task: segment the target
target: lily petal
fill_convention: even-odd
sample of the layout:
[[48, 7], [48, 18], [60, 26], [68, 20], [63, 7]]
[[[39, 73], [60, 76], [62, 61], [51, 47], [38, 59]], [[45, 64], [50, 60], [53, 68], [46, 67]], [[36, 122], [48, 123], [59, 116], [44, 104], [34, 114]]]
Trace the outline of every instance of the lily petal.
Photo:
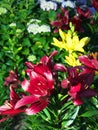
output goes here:
[[34, 103], [38, 101], [39, 101], [39, 97], [37, 96], [32, 95], [28, 96], [25, 96], [16, 103], [15, 108], [16, 109], [17, 109], [23, 106]]

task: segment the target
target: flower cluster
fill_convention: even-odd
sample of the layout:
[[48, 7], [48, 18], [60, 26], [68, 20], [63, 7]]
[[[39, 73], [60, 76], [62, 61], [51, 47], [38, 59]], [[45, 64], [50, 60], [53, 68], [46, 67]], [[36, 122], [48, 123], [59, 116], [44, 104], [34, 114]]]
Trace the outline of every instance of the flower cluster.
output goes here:
[[[75, 27], [76, 30], [82, 32], [84, 31], [83, 26], [82, 28], [83, 22], [85, 24], [87, 20], [87, 23], [92, 24], [94, 24], [94, 21], [92, 19], [94, 14], [96, 13], [98, 7], [97, 3], [98, 4], [96, 0], [92, 1], [88, 6], [87, 1], [84, 1], [78, 0], [72, 3], [71, 1], [65, 1], [61, 4], [64, 6], [60, 6], [61, 8], [61, 12], [57, 13], [57, 17], [56, 20], [52, 21], [51, 22], [52, 27], [53, 25], [54, 33], [58, 32], [59, 29], [65, 30], [69, 29], [69, 23], [72, 22]], [[67, 8], [68, 6], [69, 8], [69, 4], [71, 9]], [[72, 13], [73, 10], [73, 15]]]
[[[59, 31], [59, 33], [61, 38], [60, 42], [57, 38], [53, 38], [53, 42], [52, 44], [56, 46], [61, 50], [69, 51], [67, 52], [70, 53], [66, 56], [64, 57], [66, 58], [65, 62], [69, 64], [71, 66], [81, 65], [80, 64], [80, 63], [78, 59], [77, 60], [78, 56], [80, 53], [81, 51], [83, 54], [84, 50], [83, 48], [90, 40], [90, 38], [89, 37], [85, 37], [81, 39], [80, 40], [77, 34], [77, 32], [75, 32], [74, 26], [72, 26], [71, 22], [70, 24], [70, 28], [71, 28], [67, 33], [63, 32], [60, 28]], [[79, 51], [79, 54], [78, 53]]]
[[38, 24], [42, 22], [41, 21], [37, 19], [31, 19], [27, 24], [28, 28], [27, 26], [27, 30], [29, 33], [33, 33], [34, 35], [38, 33], [42, 33], [43, 31], [43, 33], [47, 32], [51, 32], [51, 30], [49, 25], [45, 25], [45, 24], [40, 25]]
[[[73, 102], [75, 105], [79, 105], [83, 104], [83, 99], [86, 98], [96, 96], [98, 95], [98, 92], [94, 89], [90, 88], [94, 79], [95, 73], [95, 71], [98, 71], [98, 62], [93, 55], [88, 57], [89, 56], [81, 56], [80, 55], [79, 60], [83, 65], [78, 66], [74, 67], [67, 67], [62, 64], [58, 64], [52, 61], [54, 60], [50, 59], [55, 55], [57, 54], [57, 51], [53, 51], [49, 57], [45, 56], [41, 58], [40, 62], [38, 64], [34, 64], [30, 62], [26, 62], [25, 65], [27, 66], [26, 73], [29, 78], [30, 79], [26, 78], [21, 82], [20, 82], [17, 72], [10, 71], [10, 73], [9, 77], [5, 78], [5, 84], [6, 86], [10, 86], [10, 101], [6, 100], [3, 106], [0, 107], [0, 114], [4, 116], [4, 115], [8, 115], [7, 116], [0, 120], [1, 122], [20, 113], [25, 113], [28, 115], [36, 114], [37, 113], [41, 111], [48, 106], [50, 98], [54, 92], [56, 88], [55, 84], [56, 85], [58, 86], [58, 71], [61, 71], [61, 73], [66, 73], [67, 77], [64, 79], [62, 79], [61, 84], [60, 86], [62, 90], [67, 89], [67, 92], [69, 96], [69, 98], [67, 101], [73, 100]], [[19, 86], [18, 86], [20, 83], [21, 87], [24, 91], [24, 92], [18, 95], [15, 91]], [[59, 90], [58, 95], [60, 92]]]

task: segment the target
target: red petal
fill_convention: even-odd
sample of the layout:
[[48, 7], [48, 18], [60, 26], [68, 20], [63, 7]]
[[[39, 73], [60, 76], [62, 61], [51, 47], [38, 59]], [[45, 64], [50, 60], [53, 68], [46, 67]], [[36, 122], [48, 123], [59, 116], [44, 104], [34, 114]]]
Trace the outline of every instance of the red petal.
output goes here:
[[15, 108], [15, 109], [19, 108], [28, 104], [31, 104], [36, 102], [39, 101], [39, 97], [31, 95], [32, 96], [25, 96], [16, 103]]
[[10, 100], [15, 100], [16, 101], [20, 99], [19, 97], [14, 90], [14, 88], [12, 87], [10, 87]]
[[40, 61], [40, 63], [44, 64], [45, 66], [48, 62], [49, 58], [47, 56], [43, 56]]
[[30, 62], [25, 62], [25, 64], [29, 69], [33, 69], [35, 65]]
[[54, 66], [54, 70], [61, 71], [67, 71], [67, 68], [62, 64], [55, 64]]
[[80, 62], [81, 62], [88, 67], [93, 69], [97, 69], [98, 71], [98, 61], [94, 59], [90, 59], [86, 56], [80, 56], [79, 58]]
[[73, 103], [74, 105], [79, 106], [77, 105], [82, 105], [83, 103], [84, 102], [80, 99], [78, 98], [74, 100]]
[[23, 112], [26, 110], [20, 109], [15, 109], [17, 110], [11, 109], [9, 110], [4, 111], [0, 114], [5, 115], [9, 115], [13, 116]]
[[65, 89], [66, 88], [68, 88], [69, 80], [68, 79], [64, 79], [61, 83], [61, 87]]
[[79, 92], [81, 88], [81, 84], [80, 83], [74, 86], [71, 86], [70, 92], [74, 93], [75, 92]]
[[38, 102], [33, 104], [28, 108], [25, 110], [26, 114], [30, 115], [35, 114], [39, 112], [45, 108], [47, 107], [48, 103], [48, 101], [44, 101], [42, 102]]

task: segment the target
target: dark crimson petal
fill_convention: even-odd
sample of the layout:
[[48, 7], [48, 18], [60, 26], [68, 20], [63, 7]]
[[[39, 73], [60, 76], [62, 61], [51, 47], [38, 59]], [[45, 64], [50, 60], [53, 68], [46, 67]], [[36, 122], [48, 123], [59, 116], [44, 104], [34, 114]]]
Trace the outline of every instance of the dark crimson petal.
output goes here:
[[76, 8], [76, 9], [81, 18], [90, 18], [91, 13], [89, 9], [87, 7], [85, 10], [79, 7]]
[[[86, 69], [85, 71], [84, 69], [84, 71], [80, 73], [79, 77], [79, 81], [81, 81], [81, 83], [84, 87], [82, 88], [85, 89], [85, 87], [89, 87], [92, 83], [94, 79], [94, 75], [95, 75], [94, 71]], [[87, 70], [87, 71], [86, 72], [86, 70]]]
[[44, 96], [47, 94], [47, 90], [49, 89], [49, 82], [45, 77], [34, 72], [32, 72], [32, 76], [35, 76], [33, 77], [29, 77], [31, 78], [29, 87], [28, 88], [29, 92], [33, 94]]
[[26, 80], [25, 79], [22, 83], [22, 88], [25, 89], [23, 90], [32, 94], [43, 96], [45, 96], [47, 93], [47, 89], [49, 89], [48, 86], [48, 81], [44, 78], [46, 77], [42, 77], [44, 76], [38, 74], [33, 71], [32, 72], [32, 77], [30, 77], [30, 81]]
[[93, 4], [94, 8], [98, 11], [98, 0], [93, 0]]
[[81, 97], [84, 98], [96, 96], [98, 95], [98, 92], [94, 91], [96, 90], [91, 89], [87, 89], [83, 91], [78, 94], [80, 98]]
[[60, 21], [57, 20], [56, 21], [52, 21], [51, 24], [52, 25], [56, 27], [61, 27], [63, 24], [62, 20], [58, 20]]

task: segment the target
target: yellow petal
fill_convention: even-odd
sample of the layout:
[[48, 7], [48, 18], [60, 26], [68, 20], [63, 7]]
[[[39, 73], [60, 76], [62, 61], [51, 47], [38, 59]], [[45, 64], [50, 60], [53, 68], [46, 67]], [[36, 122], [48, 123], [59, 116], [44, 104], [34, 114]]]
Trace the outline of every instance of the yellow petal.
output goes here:
[[64, 32], [60, 29], [59, 28], [59, 33], [61, 38], [63, 39], [61, 40], [65, 40], [66, 38], [66, 33]]
[[54, 45], [60, 48], [61, 49], [63, 49], [63, 45], [62, 41], [57, 40], [59, 39], [53, 38], [54, 43], [51, 43]]
[[82, 42], [83, 46], [87, 44], [90, 40], [90, 38], [89, 37], [85, 37], [81, 39], [80, 42], [81, 44]]
[[77, 58], [75, 58], [75, 56], [71, 54], [68, 55], [70, 56], [65, 56], [66, 60], [65, 60], [67, 64], [69, 64], [71, 66], [76, 66], [81, 65], [81, 64]]

